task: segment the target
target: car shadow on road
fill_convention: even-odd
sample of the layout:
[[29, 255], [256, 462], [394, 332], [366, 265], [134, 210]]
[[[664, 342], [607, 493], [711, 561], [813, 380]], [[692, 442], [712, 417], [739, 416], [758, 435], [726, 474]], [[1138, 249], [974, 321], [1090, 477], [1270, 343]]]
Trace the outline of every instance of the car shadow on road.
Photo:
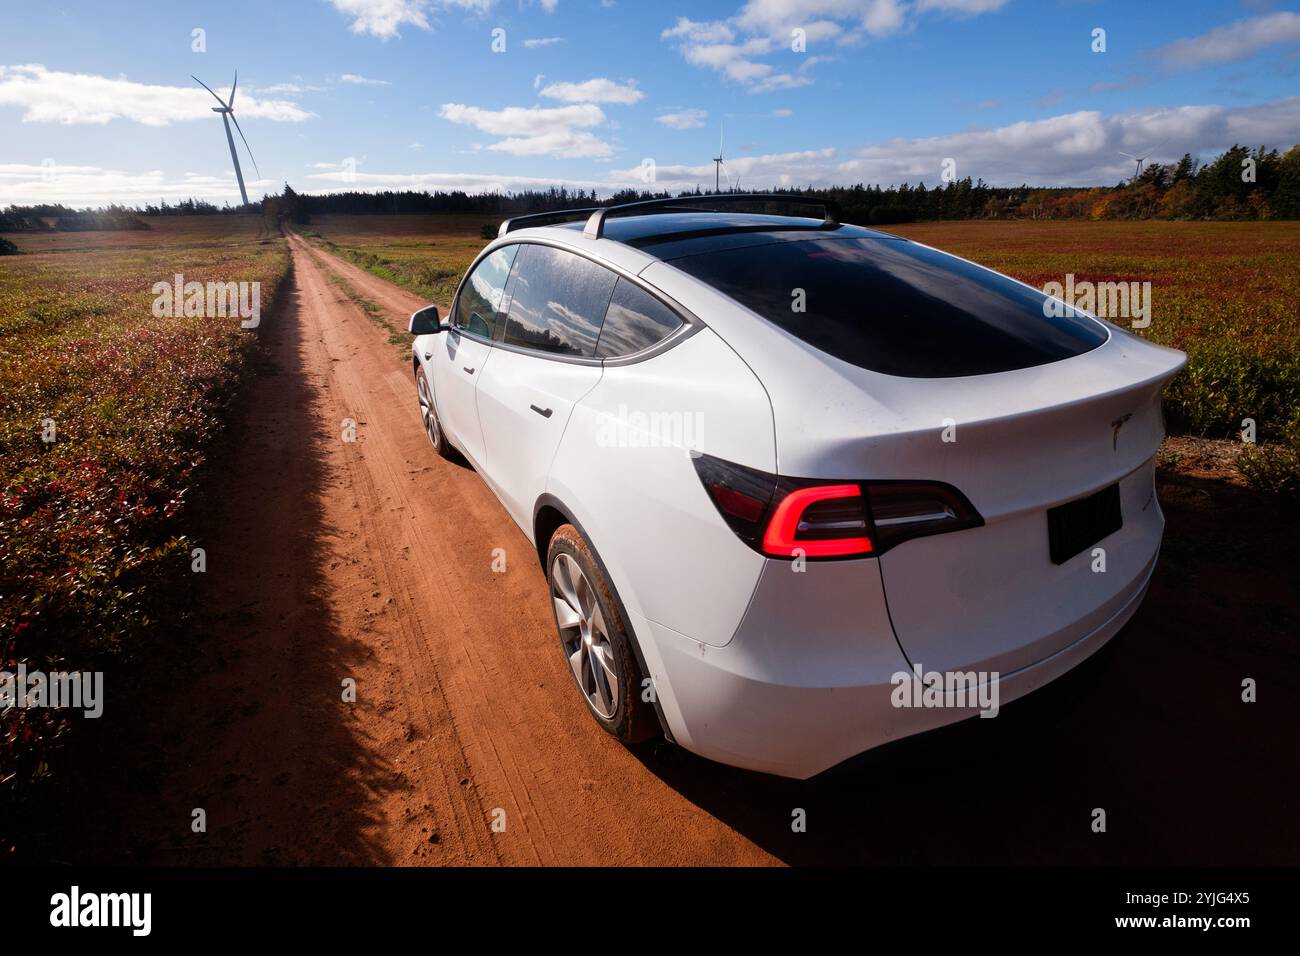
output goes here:
[[[1286, 582], [1294, 572], [1295, 520], [1252, 492], [1224, 482], [1176, 481], [1165, 475], [1160, 491], [1168, 522], [1165, 553], [1143, 606], [1116, 638], [1073, 671], [1027, 697], [1004, 706], [994, 720], [977, 718], [871, 750], [809, 781], [799, 782], [724, 767], [661, 743], [638, 752], [646, 767], [691, 800], [781, 860], [793, 864], [1296, 864], [1300, 859], [1300, 829], [1288, 808], [1300, 786], [1295, 757], [1300, 716], [1296, 637], [1297, 598]], [[1241, 699], [1247, 677], [1260, 686], [1256, 703]], [[798, 810], [804, 811], [805, 831], [794, 829]]]
[[[205, 551], [206, 570], [193, 576], [193, 615], [150, 652], [105, 679], [109, 702], [54, 796], [64, 805], [47, 807], [43, 856], [49, 860], [82, 863], [137, 863], [166, 865], [390, 863], [371, 836], [382, 824], [372, 809], [389, 790], [409, 785], [362, 736], [350, 705], [343, 700], [343, 683], [371, 653], [336, 619], [322, 573], [329, 562], [346, 561], [347, 544], [323, 521], [322, 496], [337, 479], [325, 451], [340, 435], [326, 426], [338, 417], [319, 406], [322, 390], [305, 369], [298, 291], [287, 282], [281, 309], [262, 323], [257, 371], [239, 392], [231, 426], [213, 449], [189, 517], [194, 543]], [[200, 809], [207, 829], [195, 830]]]

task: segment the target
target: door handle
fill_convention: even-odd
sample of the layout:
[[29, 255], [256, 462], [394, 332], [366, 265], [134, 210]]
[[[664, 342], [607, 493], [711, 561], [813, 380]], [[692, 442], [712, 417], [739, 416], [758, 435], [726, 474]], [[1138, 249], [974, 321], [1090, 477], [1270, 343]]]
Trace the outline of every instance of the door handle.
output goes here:
[[469, 374], [474, 374], [475, 369], [472, 367], [463, 367], [464, 371]]
[[550, 418], [553, 412], [553, 408], [547, 408], [543, 409], [533, 403], [530, 407], [532, 410], [545, 418]]

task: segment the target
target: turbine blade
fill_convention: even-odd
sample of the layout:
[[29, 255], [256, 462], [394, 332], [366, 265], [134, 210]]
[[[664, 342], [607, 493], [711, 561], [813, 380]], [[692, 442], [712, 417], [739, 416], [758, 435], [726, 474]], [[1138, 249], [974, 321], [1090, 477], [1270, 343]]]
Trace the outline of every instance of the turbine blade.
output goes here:
[[233, 110], [233, 106], [237, 84], [237, 69], [234, 76], [234, 82], [232, 85], [232, 89], [230, 94], [228, 106]]
[[226, 103], [209, 87], [195, 76], [191, 75], [193, 79], [206, 89], [222, 106], [228, 108]]
[[235, 126], [240, 136], [244, 143], [250, 159], [253, 163], [255, 170], [260, 180], [260, 173], [250, 148], [237, 120], [232, 111], [229, 115]]
[[1132, 154], [1127, 153], [1122, 151], [1118, 151], [1120, 155], [1122, 155], [1135, 160], [1138, 158]]

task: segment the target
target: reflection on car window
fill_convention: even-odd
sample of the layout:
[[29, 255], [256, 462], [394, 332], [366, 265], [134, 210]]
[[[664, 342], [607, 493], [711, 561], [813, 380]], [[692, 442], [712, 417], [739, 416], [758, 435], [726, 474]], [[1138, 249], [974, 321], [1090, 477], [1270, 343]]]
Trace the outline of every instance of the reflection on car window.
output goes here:
[[512, 264], [519, 249], [518, 243], [499, 248], [481, 261], [464, 284], [458, 301], [455, 319], [456, 326], [475, 335], [492, 338], [496, 327], [499, 309]]
[[646, 349], [666, 337], [682, 324], [681, 320], [661, 302], [633, 283], [620, 278], [614, 290], [599, 338], [596, 354], [601, 357], [616, 357], [631, 354]]
[[[865, 369], [899, 376], [932, 378], [978, 375], [1031, 367], [1069, 358], [1096, 348], [1106, 340], [1106, 332], [1095, 321], [1070, 309], [1057, 318], [1044, 313], [1045, 294], [965, 261], [905, 240], [856, 237], [772, 243], [763, 246], [712, 252], [672, 259], [672, 265], [716, 288], [775, 325], [832, 356]], [[798, 292], [803, 311], [792, 308], [792, 294]]]
[[504, 339], [505, 343], [557, 354], [590, 357], [595, 354], [595, 346], [616, 279], [615, 274], [582, 257], [548, 246], [528, 243], [522, 251], [511, 282], [507, 322]]

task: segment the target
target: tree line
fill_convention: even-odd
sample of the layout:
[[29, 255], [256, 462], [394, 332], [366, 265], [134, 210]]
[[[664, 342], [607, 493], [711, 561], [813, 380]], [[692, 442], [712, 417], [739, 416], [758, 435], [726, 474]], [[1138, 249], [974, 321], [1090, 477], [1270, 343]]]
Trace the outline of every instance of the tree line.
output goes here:
[[[1187, 153], [1177, 163], [1146, 165], [1138, 175], [1109, 187], [998, 187], [967, 177], [931, 187], [922, 182], [889, 187], [861, 184], [830, 188], [791, 187], [766, 190], [775, 195], [800, 195], [837, 201], [845, 221], [875, 224], [928, 220], [979, 219], [1213, 219], [1236, 220], [1300, 219], [1300, 145], [1286, 151], [1235, 145], [1204, 165]], [[397, 214], [480, 213], [507, 216], [686, 195], [709, 195], [701, 189], [679, 192], [625, 189], [603, 200], [593, 190], [550, 189], [500, 193], [386, 191], [376, 192], [349, 191], [316, 195], [299, 194], [286, 184], [283, 194], [263, 198], [262, 209], [265, 214], [304, 224], [317, 214]]]
[[[1300, 145], [1285, 151], [1235, 145], [1204, 165], [1187, 153], [1176, 164], [1151, 163], [1132, 178], [1105, 187], [996, 187], [969, 177], [929, 186], [924, 182], [894, 186], [866, 185], [772, 189], [774, 195], [796, 194], [838, 201], [845, 221], [874, 224], [929, 220], [978, 219], [1215, 219], [1239, 220], [1300, 219]], [[313, 215], [474, 213], [509, 216], [674, 196], [668, 191], [626, 189], [602, 200], [595, 191], [558, 186], [549, 189], [471, 194], [461, 191], [347, 191], [314, 195], [299, 193], [286, 183], [282, 192], [245, 206], [218, 205], [195, 198], [137, 208], [115, 205], [93, 210], [74, 210], [61, 205], [9, 206], [0, 213], [0, 232], [97, 229], [148, 228], [142, 217], [243, 214], [259, 212], [270, 219], [307, 223]], [[708, 195], [698, 187], [675, 195]]]
[[0, 212], [0, 232], [32, 232], [149, 229], [148, 225], [139, 218], [140, 210], [119, 205], [112, 205], [96, 209], [74, 209], [58, 204], [44, 204], [32, 206], [8, 206]]

